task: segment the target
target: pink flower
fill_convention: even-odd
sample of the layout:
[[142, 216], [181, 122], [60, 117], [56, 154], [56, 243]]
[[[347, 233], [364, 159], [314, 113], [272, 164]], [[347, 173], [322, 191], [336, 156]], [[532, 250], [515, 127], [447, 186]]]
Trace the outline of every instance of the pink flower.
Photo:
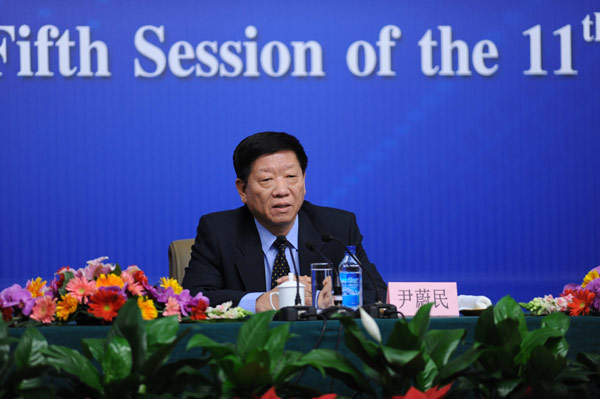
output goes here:
[[181, 321], [181, 317], [180, 306], [176, 299], [173, 297], [169, 297], [166, 302], [165, 309], [163, 312], [163, 316], [167, 316], [176, 315], [178, 316], [178, 320]]
[[71, 279], [67, 284], [66, 289], [71, 295], [77, 299], [79, 303], [88, 303], [88, 298], [92, 295], [97, 291], [96, 284], [94, 281], [89, 281], [86, 277], [82, 276], [78, 276]]
[[556, 304], [559, 312], [566, 312], [568, 309], [568, 305], [572, 300], [572, 294], [567, 295], [569, 296], [555, 298]]
[[[136, 282], [132, 274], [127, 271], [123, 271], [120, 276], [123, 281], [124, 281], [125, 285], [125, 289], [135, 296], [141, 296], [145, 295], [145, 291], [143, 287], [140, 283]], [[127, 269], [129, 270], [131, 268], [131, 267]]]
[[49, 324], [52, 322], [56, 308], [56, 299], [49, 296], [41, 296], [36, 302], [32, 310], [31, 318], [45, 324]]
[[83, 270], [83, 275], [89, 280], [93, 280], [102, 274], [109, 274], [114, 270], [114, 266], [110, 264], [104, 264], [101, 262], [109, 258], [106, 256], [102, 257], [87, 261], [87, 266]]

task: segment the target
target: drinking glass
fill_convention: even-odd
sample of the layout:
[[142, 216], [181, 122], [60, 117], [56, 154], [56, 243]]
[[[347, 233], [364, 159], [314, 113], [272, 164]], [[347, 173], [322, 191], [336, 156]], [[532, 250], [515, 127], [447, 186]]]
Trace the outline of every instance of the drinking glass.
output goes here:
[[318, 311], [333, 305], [333, 299], [332, 292], [324, 292], [323, 287], [327, 279], [329, 279], [329, 290], [332, 290], [331, 277], [332, 279], [332, 269], [330, 264], [326, 263], [311, 263], [312, 301], [313, 305]]

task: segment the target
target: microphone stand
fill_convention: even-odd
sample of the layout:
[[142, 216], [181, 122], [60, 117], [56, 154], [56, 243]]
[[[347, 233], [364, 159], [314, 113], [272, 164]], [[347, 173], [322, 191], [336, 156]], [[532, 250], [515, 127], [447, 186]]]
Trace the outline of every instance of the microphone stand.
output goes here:
[[[376, 299], [374, 304], [363, 304], [361, 307], [370, 315], [374, 318], [398, 318], [397, 309], [395, 305], [383, 303], [379, 289], [374, 279], [367, 269], [366, 270], [360, 261], [355, 255], [351, 253], [340, 239], [332, 235], [324, 234], [321, 239], [326, 242], [334, 241], [343, 248], [344, 252], [349, 254], [357, 264], [365, 273], [375, 288]], [[357, 317], [359, 317], [359, 312], [357, 311]]]
[[343, 315], [353, 317], [357, 317], [356, 312], [351, 308], [342, 306], [342, 289], [339, 277], [339, 272], [331, 260], [327, 257], [311, 242], [306, 242], [306, 247], [311, 251], [316, 252], [332, 267], [334, 305], [323, 309], [320, 314], [330, 320], [335, 315]]
[[303, 306], [300, 295], [300, 285], [299, 276], [292, 251], [291, 245], [285, 236], [281, 235], [277, 237], [276, 243], [285, 243], [289, 251], [291, 260], [293, 264], [296, 281], [296, 291], [295, 306], [282, 307], [275, 315], [274, 320], [281, 321], [315, 320], [317, 320], [317, 315], [316, 308], [312, 306]]

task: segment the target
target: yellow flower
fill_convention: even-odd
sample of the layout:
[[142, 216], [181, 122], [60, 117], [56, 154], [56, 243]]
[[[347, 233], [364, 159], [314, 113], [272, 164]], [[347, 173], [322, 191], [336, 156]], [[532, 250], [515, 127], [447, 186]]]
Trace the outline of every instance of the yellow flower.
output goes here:
[[61, 296], [62, 300], [58, 302], [56, 310], [56, 314], [58, 318], [63, 320], [67, 320], [70, 315], [76, 311], [78, 304], [78, 300], [74, 297], [69, 294]]
[[43, 289], [47, 282], [41, 280], [41, 277], [36, 278], [38, 279], [33, 280], [29, 280], [26, 287], [27, 289], [31, 294], [33, 298], [37, 297], [44, 296], [44, 294]]
[[585, 276], [582, 284], [581, 285], [582, 288], [585, 288], [589, 282], [590, 283], [593, 280], [597, 278], [600, 278], [600, 275], [596, 269], [593, 269]]
[[96, 286], [97, 288], [102, 287], [106, 287], [117, 286], [121, 289], [124, 285], [124, 283], [122, 279], [118, 276], [113, 273], [108, 274], [110, 275], [101, 274], [96, 281]]
[[145, 300], [144, 297], [138, 297], [137, 302], [141, 312], [144, 320], [149, 320], [157, 318], [158, 314], [153, 301], [149, 299]]
[[176, 279], [163, 277], [160, 280], [161, 282], [160, 286], [166, 289], [170, 287], [173, 289], [173, 293], [177, 295], [181, 293], [183, 289], [177, 281]]

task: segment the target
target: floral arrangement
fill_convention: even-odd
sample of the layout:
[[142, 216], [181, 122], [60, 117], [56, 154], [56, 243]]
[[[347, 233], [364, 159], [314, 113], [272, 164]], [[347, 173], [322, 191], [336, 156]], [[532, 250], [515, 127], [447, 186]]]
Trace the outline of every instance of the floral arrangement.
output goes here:
[[565, 286], [560, 296], [555, 298], [551, 295], [547, 295], [543, 297], [537, 297], [527, 303], [519, 303], [522, 307], [528, 310], [534, 315], [545, 315], [557, 312], [563, 312], [573, 316], [586, 315], [591, 313], [596, 314], [600, 313], [600, 266], [597, 266], [586, 274], [581, 284], [570, 283]]
[[15, 284], [0, 292], [0, 307], [4, 321], [14, 326], [42, 323], [44, 324], [77, 322], [84, 323], [111, 323], [127, 300], [131, 298], [136, 299], [143, 318], [149, 320], [159, 317], [176, 316], [180, 322], [213, 319], [237, 319], [246, 317], [252, 313], [238, 307], [231, 308], [232, 303], [228, 302], [211, 308], [208, 299], [200, 293], [193, 296], [174, 279], [162, 277], [156, 286], [150, 285], [144, 272], [134, 264], [123, 271], [117, 264], [103, 263], [109, 257], [101, 257], [87, 262], [87, 266], [75, 270], [67, 266], [60, 269], [55, 273], [54, 279], [49, 285], [40, 277], [27, 281], [25, 287]]

